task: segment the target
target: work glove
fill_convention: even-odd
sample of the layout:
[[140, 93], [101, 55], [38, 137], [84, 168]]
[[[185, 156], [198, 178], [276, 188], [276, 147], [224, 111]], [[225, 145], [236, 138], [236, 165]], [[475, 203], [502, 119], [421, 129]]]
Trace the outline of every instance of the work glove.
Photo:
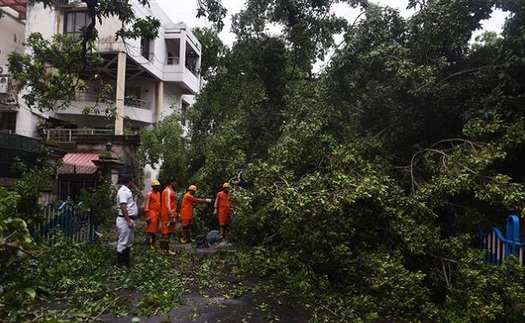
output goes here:
[[214, 215], [217, 215], [218, 214], [218, 210], [215, 208], [213, 212]]
[[148, 225], [150, 225], [152, 221], [151, 218], [147, 217], [146, 220], [145, 220]]
[[212, 201], [212, 199], [208, 199], [210, 198], [206, 199], [206, 201], [207, 203], [211, 203]]

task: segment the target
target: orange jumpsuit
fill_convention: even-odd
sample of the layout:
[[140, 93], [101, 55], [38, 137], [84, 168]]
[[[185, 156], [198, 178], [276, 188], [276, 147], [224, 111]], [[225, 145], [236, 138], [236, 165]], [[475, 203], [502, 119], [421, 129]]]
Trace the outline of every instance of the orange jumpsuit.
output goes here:
[[161, 196], [160, 192], [151, 191], [146, 194], [144, 201], [144, 209], [146, 213], [146, 217], [150, 219], [149, 223], [147, 222], [146, 228], [146, 232], [156, 234], [158, 230], [159, 222], [161, 214]]
[[168, 226], [169, 221], [175, 219], [177, 208], [177, 197], [175, 191], [171, 187], [167, 186], [162, 193], [162, 201], [161, 216], [162, 220], [161, 225], [161, 233], [164, 235], [177, 232], [174, 225]]
[[219, 225], [222, 226], [227, 226], [230, 224], [231, 220], [231, 203], [229, 198], [229, 194], [224, 192], [225, 191], [220, 191], [217, 195], [214, 207], [218, 209]]
[[187, 192], [184, 196], [181, 204], [180, 217], [182, 221], [182, 227], [186, 227], [190, 226], [192, 221], [193, 215], [194, 204], [205, 204], [207, 200], [194, 197], [190, 192]]

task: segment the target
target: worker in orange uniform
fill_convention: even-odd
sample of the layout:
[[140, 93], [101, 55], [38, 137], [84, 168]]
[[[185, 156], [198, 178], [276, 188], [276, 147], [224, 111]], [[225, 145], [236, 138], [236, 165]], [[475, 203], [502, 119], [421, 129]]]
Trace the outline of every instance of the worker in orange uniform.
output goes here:
[[180, 214], [182, 225], [182, 231], [178, 241], [181, 243], [186, 243], [191, 242], [191, 228], [193, 221], [193, 214], [194, 204], [200, 204], [211, 203], [213, 199], [201, 199], [194, 196], [195, 192], [197, 191], [197, 187], [194, 185], [190, 185], [187, 190], [187, 191], [182, 200]]
[[176, 187], [177, 185], [175, 180], [171, 179], [165, 188], [162, 193], [161, 223], [161, 232], [162, 234], [160, 242], [161, 254], [168, 255], [174, 255], [175, 253], [169, 249], [170, 236], [176, 232], [176, 226], [177, 202]]
[[161, 185], [158, 180], [151, 181], [151, 186], [152, 190], [145, 195], [144, 200], [144, 209], [146, 217], [146, 241], [148, 246], [153, 249], [155, 244], [157, 231], [158, 231], [159, 223], [161, 215], [161, 192], [160, 194]]
[[222, 189], [217, 195], [214, 206], [214, 215], [218, 215], [219, 225], [219, 233], [222, 235], [223, 239], [226, 239], [226, 231], [230, 224], [231, 220], [232, 207], [229, 194], [230, 187], [229, 183], [226, 182], [222, 185]]

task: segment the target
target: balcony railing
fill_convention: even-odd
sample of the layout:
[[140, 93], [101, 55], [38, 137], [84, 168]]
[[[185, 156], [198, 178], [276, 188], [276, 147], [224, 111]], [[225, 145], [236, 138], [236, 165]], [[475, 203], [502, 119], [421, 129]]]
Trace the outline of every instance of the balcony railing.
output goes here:
[[173, 56], [168, 56], [166, 60], [166, 65], [179, 65], [179, 57]]
[[114, 130], [108, 129], [47, 129], [47, 140], [53, 140], [57, 142], [75, 142], [79, 135], [94, 135], [92, 136], [101, 135], [112, 135]]
[[125, 97], [124, 102], [125, 105], [131, 107], [135, 108], [139, 108], [149, 110], [150, 108], [150, 102], [145, 100], [138, 99], [133, 97]]
[[[150, 102], [148, 101], [139, 99], [129, 96], [130, 97], [125, 97], [124, 101], [126, 106], [143, 109], [150, 110]], [[76, 100], [82, 102], [95, 102], [97, 99], [97, 94], [93, 92], [77, 92], [76, 95]]]

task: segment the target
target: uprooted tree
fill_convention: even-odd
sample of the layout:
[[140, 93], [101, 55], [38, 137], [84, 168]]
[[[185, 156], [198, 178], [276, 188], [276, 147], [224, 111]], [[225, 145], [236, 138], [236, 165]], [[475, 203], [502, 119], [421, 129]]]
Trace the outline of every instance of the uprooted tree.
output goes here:
[[[319, 307], [319, 314], [336, 315], [339, 319], [364, 318], [513, 321], [523, 319], [521, 291], [523, 268], [510, 266], [515, 279], [505, 279], [505, 268], [489, 268], [483, 261], [483, 253], [470, 247], [480, 226], [502, 225], [510, 212], [521, 212], [525, 200], [524, 173], [520, 163], [524, 146], [523, 71], [525, 6], [519, 1], [408, 1], [418, 11], [408, 20], [393, 9], [375, 6], [365, 1], [340, 1], [361, 9], [358, 20], [348, 22], [334, 16], [330, 10], [331, 1], [272, 1], [250, 0], [234, 20], [234, 31], [239, 37], [231, 50], [219, 62], [193, 109], [191, 136], [191, 168], [196, 180], [209, 184], [209, 191], [228, 178], [236, 184], [235, 235], [239, 243], [262, 248], [268, 261], [254, 273], [269, 275], [306, 294], [318, 295], [327, 302]], [[510, 13], [500, 38], [486, 33], [475, 45], [470, 43], [473, 34], [497, 7]], [[343, 42], [338, 44], [326, 69], [313, 77], [312, 64], [332, 47], [335, 33], [342, 33]], [[264, 31], [269, 22], [283, 26], [281, 36], [269, 36]]]

